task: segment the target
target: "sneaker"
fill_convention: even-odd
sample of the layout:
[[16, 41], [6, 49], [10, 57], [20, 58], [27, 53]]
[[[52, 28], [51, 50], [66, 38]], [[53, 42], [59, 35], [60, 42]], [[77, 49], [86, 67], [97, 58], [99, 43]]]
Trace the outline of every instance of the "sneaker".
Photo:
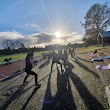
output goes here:
[[41, 84], [37, 84], [36, 83], [35, 88], [40, 88]]

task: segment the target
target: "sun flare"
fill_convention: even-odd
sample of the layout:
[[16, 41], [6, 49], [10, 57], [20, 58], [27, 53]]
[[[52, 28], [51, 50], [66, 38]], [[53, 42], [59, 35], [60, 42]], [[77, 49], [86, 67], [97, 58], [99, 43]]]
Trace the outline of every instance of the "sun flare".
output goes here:
[[62, 35], [61, 32], [58, 31], [53, 34], [58, 38], [61, 38]]

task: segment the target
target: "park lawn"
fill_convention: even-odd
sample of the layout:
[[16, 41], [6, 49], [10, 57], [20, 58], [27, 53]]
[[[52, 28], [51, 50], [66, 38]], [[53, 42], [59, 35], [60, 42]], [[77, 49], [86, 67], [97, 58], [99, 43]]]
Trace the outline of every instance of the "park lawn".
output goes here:
[[103, 46], [105, 47], [99, 46], [93, 45], [95, 46], [88, 46], [86, 49], [85, 47], [77, 49], [77, 52], [76, 53], [80, 54], [84, 53], [93, 52], [96, 48], [97, 50], [100, 49], [108, 49], [110, 47], [108, 46]]
[[[0, 64], [3, 63], [5, 58], [12, 58], [12, 60], [11, 61], [23, 59], [26, 57], [27, 53], [19, 53], [21, 54], [16, 54], [8, 55], [0, 56]], [[35, 51], [34, 56], [39, 56], [43, 53], [46, 53], [48, 51], [38, 51], [40, 52], [36, 52]]]

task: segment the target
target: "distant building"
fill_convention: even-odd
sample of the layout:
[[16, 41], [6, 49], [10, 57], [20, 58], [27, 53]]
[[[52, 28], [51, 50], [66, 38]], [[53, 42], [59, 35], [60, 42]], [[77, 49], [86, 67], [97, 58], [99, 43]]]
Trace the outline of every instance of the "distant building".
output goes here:
[[104, 31], [99, 33], [97, 38], [98, 44], [98, 45], [102, 45], [103, 46], [105, 44], [110, 44], [110, 31]]

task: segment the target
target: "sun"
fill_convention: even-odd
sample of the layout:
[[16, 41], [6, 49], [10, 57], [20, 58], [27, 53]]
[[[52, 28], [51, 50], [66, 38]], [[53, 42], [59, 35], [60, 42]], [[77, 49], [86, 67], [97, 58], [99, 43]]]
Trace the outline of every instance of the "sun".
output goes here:
[[58, 38], [61, 38], [62, 36], [61, 32], [58, 31], [53, 34]]

